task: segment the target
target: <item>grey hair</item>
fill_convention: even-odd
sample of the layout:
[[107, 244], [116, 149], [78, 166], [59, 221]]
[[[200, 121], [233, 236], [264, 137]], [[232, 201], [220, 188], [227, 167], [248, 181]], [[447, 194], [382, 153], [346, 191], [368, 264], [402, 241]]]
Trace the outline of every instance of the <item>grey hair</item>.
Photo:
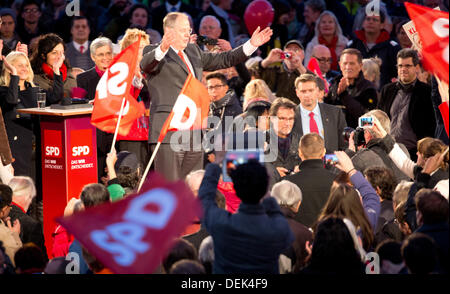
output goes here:
[[315, 36], [319, 37], [319, 25], [321, 20], [323, 16], [328, 15], [332, 17], [335, 23], [335, 27], [336, 27], [335, 31], [335, 35], [338, 36], [343, 36], [342, 29], [337, 18], [334, 13], [328, 10], [324, 10], [319, 16], [315, 24]]
[[206, 264], [204, 263], [209, 263], [213, 264], [214, 262], [215, 257], [214, 252], [214, 245], [212, 236], [206, 236], [208, 237], [204, 238], [199, 247], [198, 254], [199, 252], [198, 258], [201, 263]]
[[13, 197], [22, 197], [27, 196], [32, 198], [36, 196], [36, 189], [33, 181], [30, 177], [24, 176], [15, 176], [9, 181], [8, 185], [13, 191]]
[[406, 201], [408, 197], [408, 194], [412, 185], [413, 185], [413, 182], [409, 181], [402, 180], [396, 187], [393, 193], [393, 199], [392, 199], [395, 206], [397, 206], [401, 203]]
[[101, 47], [105, 46], [109, 46], [111, 49], [112, 52], [113, 50], [113, 46], [112, 41], [108, 38], [104, 37], [100, 37], [93, 40], [90, 46], [90, 49], [91, 55], [95, 55], [96, 50]]
[[221, 24], [218, 18], [212, 15], [207, 15], [203, 16], [200, 22], [199, 27], [199, 29], [204, 21], [205, 20], [209, 18], [213, 19], [217, 23], [219, 28], [221, 28]]
[[195, 179], [199, 178], [203, 179], [205, 172], [205, 170], [201, 169], [199, 170], [192, 171], [186, 176], [185, 181], [186, 183], [192, 191], [192, 184]]
[[295, 184], [291, 182], [286, 180], [282, 180], [274, 185], [271, 190], [271, 194], [277, 201], [280, 206], [295, 207], [298, 203], [302, 201], [302, 193], [299, 187]]

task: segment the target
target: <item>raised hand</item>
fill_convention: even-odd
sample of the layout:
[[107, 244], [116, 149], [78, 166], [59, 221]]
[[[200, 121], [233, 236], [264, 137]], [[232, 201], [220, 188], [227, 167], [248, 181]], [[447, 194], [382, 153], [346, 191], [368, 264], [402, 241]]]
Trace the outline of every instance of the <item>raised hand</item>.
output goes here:
[[166, 52], [169, 48], [171, 45], [175, 45], [179, 37], [174, 29], [168, 27], [162, 38], [160, 48], [162, 52]]
[[387, 133], [384, 129], [379, 121], [376, 117], [372, 115], [371, 117], [372, 117], [374, 123], [372, 128], [370, 128], [374, 131], [378, 138], [384, 138], [387, 134]]
[[190, 38], [189, 43], [194, 44], [196, 44], [198, 36], [196, 35], [198, 34], [193, 34], [189, 36], [191, 37]]
[[338, 164], [337, 162], [336, 167], [345, 172], [348, 173], [354, 169], [354, 166], [350, 158], [345, 152], [341, 151], [335, 151], [335, 155], [336, 155], [338, 159]]
[[224, 52], [232, 50], [231, 44], [226, 40], [222, 39], [218, 39], [217, 44], [217, 46], [219, 46], [221, 51]]
[[65, 59], [65, 57], [63, 53], [59, 58], [53, 65], [53, 70], [55, 74], [60, 75], [60, 69]]
[[273, 33], [272, 29], [269, 27], [265, 28], [264, 30], [260, 31], [260, 27], [258, 25], [258, 27], [254, 32], [251, 37], [250, 42], [253, 46], [258, 47], [264, 44], [269, 41]]
[[339, 95], [346, 90], [349, 85], [349, 82], [347, 78], [343, 77], [342, 78], [339, 83], [337, 93]]
[[2, 55], [2, 58], [1, 58], [3, 61], [4, 66], [8, 72], [12, 75], [18, 76], [17, 75], [17, 69], [15, 67], [8, 63], [8, 62], [5, 57], [5, 56]]
[[28, 48], [27, 44], [23, 44], [19, 41], [16, 46], [16, 49], [14, 50], [24, 53], [27, 57], [28, 55]]
[[278, 48], [275, 48], [270, 51], [268, 56], [263, 60], [261, 64], [264, 69], [266, 67], [273, 63], [278, 62], [280, 62], [284, 59], [281, 59], [281, 55], [283, 52], [282, 50]]
[[3, 48], [3, 41], [4, 40], [0, 39], [0, 55], [1, 55]]

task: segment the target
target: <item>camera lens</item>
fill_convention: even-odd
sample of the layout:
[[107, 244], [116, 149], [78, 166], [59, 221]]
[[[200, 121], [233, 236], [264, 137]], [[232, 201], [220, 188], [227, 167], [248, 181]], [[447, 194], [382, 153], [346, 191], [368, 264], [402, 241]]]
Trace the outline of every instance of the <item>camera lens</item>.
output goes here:
[[350, 127], [345, 127], [342, 134], [345, 140], [348, 142], [350, 138], [351, 133], [356, 130]]

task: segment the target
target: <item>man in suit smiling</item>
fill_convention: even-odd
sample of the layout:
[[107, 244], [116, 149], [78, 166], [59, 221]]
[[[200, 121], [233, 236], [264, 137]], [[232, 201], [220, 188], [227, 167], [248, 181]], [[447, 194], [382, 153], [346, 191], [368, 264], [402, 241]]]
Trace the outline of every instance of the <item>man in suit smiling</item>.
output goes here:
[[299, 133], [300, 137], [306, 134], [314, 132], [319, 134], [324, 140], [327, 153], [332, 153], [338, 150], [345, 150], [348, 144], [344, 139], [342, 133], [347, 124], [342, 110], [334, 106], [323, 103], [318, 103], [318, 98], [319, 90], [315, 76], [310, 74], [304, 74], [297, 78], [295, 82], [296, 92], [300, 102], [296, 109], [296, 117], [293, 129], [293, 132]]
[[[190, 43], [192, 29], [186, 14], [174, 12], [167, 15], [163, 22], [164, 34], [160, 44], [150, 45], [144, 48], [144, 55], [140, 64], [148, 79], [148, 86], [152, 102], [150, 109], [150, 124], [149, 141], [151, 152], [155, 148], [160, 132], [165, 121], [172, 109], [189, 73], [199, 80], [202, 76], [203, 71], [213, 71], [224, 68], [228, 68], [244, 61], [261, 45], [267, 42], [272, 34], [272, 30], [268, 28], [261, 30], [257, 29], [247, 43], [230, 51], [219, 53], [211, 53], [203, 52], [196, 44]], [[173, 132], [169, 132], [162, 143], [155, 160], [155, 170], [161, 173], [169, 180], [183, 179], [191, 170], [202, 169], [202, 151], [191, 151], [199, 148], [200, 142], [191, 146], [190, 151], [174, 151], [169, 144]], [[191, 131], [191, 144], [193, 144]]]

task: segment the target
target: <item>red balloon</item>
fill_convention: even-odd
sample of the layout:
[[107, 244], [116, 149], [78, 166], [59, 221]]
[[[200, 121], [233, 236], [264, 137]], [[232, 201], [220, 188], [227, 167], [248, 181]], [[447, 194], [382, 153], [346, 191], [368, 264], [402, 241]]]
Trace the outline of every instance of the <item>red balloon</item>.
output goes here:
[[251, 2], [246, 9], [244, 16], [245, 23], [247, 28], [250, 35], [250, 37], [259, 25], [261, 30], [271, 25], [274, 18], [274, 10], [270, 2], [263, 0], [256, 0]]

